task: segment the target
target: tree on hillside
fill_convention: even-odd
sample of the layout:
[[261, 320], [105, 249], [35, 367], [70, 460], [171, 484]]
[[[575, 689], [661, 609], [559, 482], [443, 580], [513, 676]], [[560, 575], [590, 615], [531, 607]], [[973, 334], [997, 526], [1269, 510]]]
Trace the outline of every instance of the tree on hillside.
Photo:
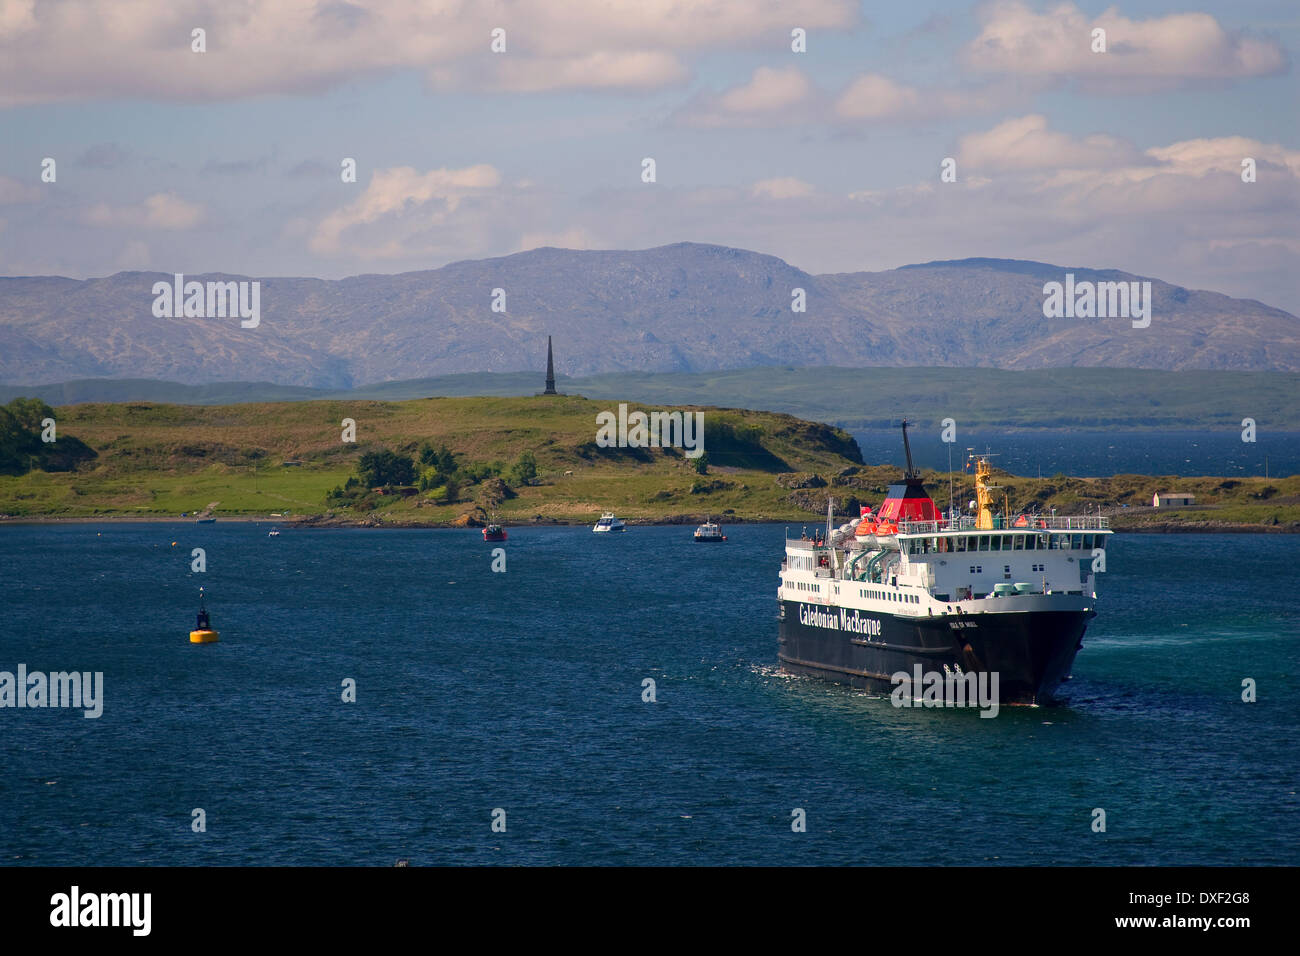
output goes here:
[[387, 450], [365, 453], [359, 460], [357, 470], [360, 480], [365, 487], [372, 488], [387, 485], [409, 485], [413, 482], [415, 473], [415, 463], [409, 456], [399, 455]]
[[42, 441], [43, 420], [55, 418], [54, 410], [40, 399], [16, 398], [5, 406], [0, 406], [0, 474], [22, 475], [34, 467], [47, 471], [66, 471], [74, 469], [79, 462], [97, 457], [96, 453], [83, 442], [73, 436], [59, 435], [54, 442]]
[[537, 466], [535, 457], [531, 451], [525, 450], [519, 457], [510, 472], [511, 483], [517, 485], [527, 484], [537, 477]]
[[455, 473], [457, 469], [455, 454], [448, 450], [445, 445], [440, 445], [435, 455], [434, 464], [439, 472], [446, 475], [451, 475]]

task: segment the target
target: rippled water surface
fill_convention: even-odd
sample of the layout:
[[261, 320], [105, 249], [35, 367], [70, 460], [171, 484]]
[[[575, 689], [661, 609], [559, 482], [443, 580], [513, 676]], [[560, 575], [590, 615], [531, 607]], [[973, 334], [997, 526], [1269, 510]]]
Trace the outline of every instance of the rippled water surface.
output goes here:
[[[0, 527], [0, 669], [103, 671], [106, 704], [99, 720], [66, 710], [0, 709], [0, 860], [10, 864], [372, 864], [411, 863], [1096, 864], [1300, 863], [1297, 676], [1300, 666], [1296, 539], [1288, 536], [1117, 536], [1110, 549], [1100, 605], [1061, 707], [1005, 709], [993, 720], [971, 711], [895, 710], [887, 700], [776, 671], [775, 593], [783, 527], [731, 526], [725, 545], [694, 545], [687, 527], [633, 528], [624, 536], [595, 536], [583, 529], [510, 529], [506, 573], [492, 573], [489, 546], [468, 531], [290, 531], [270, 539], [266, 525], [214, 524]], [[220, 644], [193, 647], [188, 640], [199, 584], [207, 586]], [[190, 573], [191, 548], [206, 548], [208, 573]], [[1258, 703], [1241, 702], [1242, 679], [1258, 682]], [[206, 810], [207, 833], [191, 832], [192, 809]], [[806, 810], [807, 833], [791, 832], [792, 809]], [[655, 679], [658, 702], [642, 702], [643, 679]], [[1096, 807], [1107, 811], [1106, 833], [1089, 828]], [[343, 679], [356, 680], [356, 703], [341, 701]], [[493, 809], [506, 811], [506, 833], [491, 831]]]

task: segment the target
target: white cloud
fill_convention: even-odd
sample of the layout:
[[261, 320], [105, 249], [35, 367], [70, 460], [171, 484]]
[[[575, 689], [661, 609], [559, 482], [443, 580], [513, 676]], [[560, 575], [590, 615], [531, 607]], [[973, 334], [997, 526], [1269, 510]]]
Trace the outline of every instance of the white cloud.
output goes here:
[[[1258, 168], [1275, 171], [1274, 182], [1291, 182], [1300, 186], [1300, 151], [1244, 137], [1200, 138], [1141, 150], [1125, 140], [1103, 134], [1076, 137], [1049, 129], [1046, 118], [1038, 114], [1006, 120], [991, 129], [962, 138], [957, 155], [959, 169], [983, 174], [999, 171], [1025, 173], [1025, 183], [1044, 189], [1067, 191], [1096, 191], [1092, 200], [1103, 203], [1118, 187], [1151, 182], [1148, 201], [1167, 190], [1187, 189], [1201, 195], [1167, 196], [1169, 212], [1193, 206], [1205, 198], [1204, 189], [1190, 181], [1214, 176], [1216, 189], [1226, 187], [1234, 194], [1233, 203], [1242, 203], [1240, 174], [1244, 157], [1254, 158]], [[1126, 202], [1137, 198], [1126, 192]]]
[[679, 125], [700, 128], [711, 128], [791, 125], [815, 120], [824, 114], [823, 96], [801, 70], [795, 67], [783, 68], [760, 67], [754, 71], [749, 80], [720, 93], [703, 92], [694, 97], [673, 115], [672, 121]]
[[797, 68], [776, 69], [763, 67], [755, 71], [749, 81], [718, 94], [699, 94], [673, 115], [679, 125], [708, 128], [799, 125], [823, 123], [844, 126], [864, 124], [906, 124], [986, 112], [1020, 102], [1024, 95], [1006, 84], [986, 85], [974, 88], [911, 87], [876, 72], [855, 76], [837, 96], [818, 88]]
[[0, 204], [36, 202], [41, 198], [41, 191], [37, 185], [23, 182], [0, 174]]
[[915, 88], [904, 86], [881, 74], [865, 74], [854, 79], [837, 99], [835, 105], [835, 114], [848, 119], [879, 119], [899, 115], [917, 107], [921, 95]]
[[793, 177], [780, 177], [755, 182], [750, 188], [750, 194], [756, 198], [763, 198], [780, 200], [794, 198], [800, 198], [812, 195], [815, 191], [813, 186], [803, 181]]
[[500, 174], [493, 166], [482, 164], [459, 169], [438, 168], [423, 173], [406, 166], [377, 170], [359, 199], [328, 215], [318, 224], [310, 239], [310, 248], [319, 254], [334, 255], [344, 252], [366, 259], [408, 257], [419, 250], [419, 236], [427, 236], [431, 229], [445, 222], [458, 211], [462, 203], [490, 192], [500, 185]]
[[0, 0], [0, 41], [18, 37], [36, 27], [35, 6], [35, 0]]
[[1287, 169], [1292, 177], [1300, 179], [1300, 151], [1287, 149], [1275, 144], [1267, 144], [1245, 137], [1224, 137], [1222, 138], [1189, 140], [1147, 150], [1148, 155], [1178, 171], [1198, 175], [1210, 172], [1229, 171], [1240, 174], [1242, 158], [1254, 158], [1257, 163], [1270, 163]]
[[990, 111], [1010, 103], [1016, 96], [1012, 90], [1004, 88], [920, 88], [899, 83], [881, 74], [862, 74], [852, 80], [836, 99], [833, 107], [836, 116], [843, 120], [854, 121], [920, 122]]
[[182, 199], [173, 193], [155, 193], [137, 204], [113, 205], [101, 202], [90, 206], [85, 212], [83, 218], [88, 225], [137, 229], [182, 230], [190, 229], [202, 222], [205, 216], [205, 208], [202, 204], [192, 203]]
[[1140, 154], [1132, 145], [1107, 135], [1097, 134], [1079, 138], [1048, 129], [1046, 117], [1036, 114], [1007, 120], [987, 131], [968, 135], [961, 140], [958, 155], [960, 165], [981, 170], [998, 169], [1043, 169], [1116, 167], [1130, 165], [1140, 161]]
[[742, 113], [767, 112], [791, 107], [807, 97], [812, 89], [812, 84], [804, 74], [796, 68], [779, 69], [760, 67], [753, 74], [749, 82], [732, 89], [720, 97], [719, 104], [726, 111]]
[[[1182, 85], [1190, 81], [1268, 75], [1284, 71], [1288, 65], [1287, 55], [1276, 42], [1225, 30], [1209, 13], [1176, 13], [1139, 21], [1124, 17], [1113, 8], [1091, 18], [1071, 2], [1059, 2], [1041, 14], [1021, 0], [995, 0], [980, 7], [981, 33], [962, 51], [965, 64], [974, 70], [1031, 76], [1076, 78], [1095, 91], [1125, 92]], [[1099, 27], [1106, 31], [1107, 53], [1092, 53], [1092, 29]]]
[[[204, 0], [176, 0], [163, 6], [152, 0], [71, 0], [43, 5], [37, 14], [30, 3], [0, 0], [0, 106], [117, 96], [192, 100], [217, 100], [271, 93], [297, 94], [318, 91], [348, 80], [395, 70], [423, 71], [435, 89], [460, 88], [530, 92], [558, 89], [649, 89], [680, 82], [689, 74], [688, 58], [706, 50], [762, 49], [787, 36], [792, 23], [811, 30], [852, 28], [861, 18], [854, 0], [799, 0], [793, 3], [754, 3], [743, 0], [642, 0], [622, 5], [599, 0], [517, 3], [510, 0], [357, 0], [329, 3], [312, 0], [249, 0], [236, 4], [214, 4]], [[207, 53], [191, 53], [191, 30], [199, 25], [207, 31]], [[506, 53], [490, 53], [491, 30], [506, 29]]]
[[505, 91], [529, 93], [568, 89], [608, 89], [649, 90], [680, 83], [687, 79], [689, 71], [675, 54], [659, 50], [626, 51], [598, 51], [583, 55], [551, 58], [523, 57], [504, 59], [490, 81], [482, 76], [464, 76], [455, 68], [435, 68], [430, 75], [435, 90], [481, 85]]

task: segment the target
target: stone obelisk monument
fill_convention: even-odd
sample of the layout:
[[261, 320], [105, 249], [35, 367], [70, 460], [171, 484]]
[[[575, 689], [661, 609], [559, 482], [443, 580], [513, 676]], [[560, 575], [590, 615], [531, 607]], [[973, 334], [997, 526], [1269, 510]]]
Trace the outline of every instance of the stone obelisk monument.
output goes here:
[[555, 381], [551, 338], [548, 334], [547, 361], [547, 367], [545, 391], [541, 394], [548, 395], [556, 395]]

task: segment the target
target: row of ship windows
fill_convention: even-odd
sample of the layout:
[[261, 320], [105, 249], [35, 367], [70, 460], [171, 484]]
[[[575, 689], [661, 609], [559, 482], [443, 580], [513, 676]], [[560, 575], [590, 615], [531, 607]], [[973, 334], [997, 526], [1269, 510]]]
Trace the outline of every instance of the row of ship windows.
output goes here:
[[873, 589], [859, 589], [860, 597], [895, 601], [903, 603], [919, 603], [919, 595], [903, 594], [895, 592], [878, 591]]
[[[973, 565], [969, 567], [970, 574], [982, 574], [983, 570], [982, 565]], [[1031, 572], [1045, 572], [1045, 564], [1032, 564]], [[1004, 566], [1004, 573], [1009, 574], [1011, 570], [1011, 566]]]
[[795, 582], [795, 587], [800, 590], [814, 592], [820, 592], [820, 585], [814, 584], [809, 584], [802, 582]]
[[1091, 551], [1095, 547], [1105, 547], [1105, 535], [1077, 534], [1062, 534], [1043, 531], [1035, 533], [1020, 534], [936, 537], [903, 540], [903, 550], [910, 555], [948, 552], [1024, 550], [1050, 550], [1067, 549]]

